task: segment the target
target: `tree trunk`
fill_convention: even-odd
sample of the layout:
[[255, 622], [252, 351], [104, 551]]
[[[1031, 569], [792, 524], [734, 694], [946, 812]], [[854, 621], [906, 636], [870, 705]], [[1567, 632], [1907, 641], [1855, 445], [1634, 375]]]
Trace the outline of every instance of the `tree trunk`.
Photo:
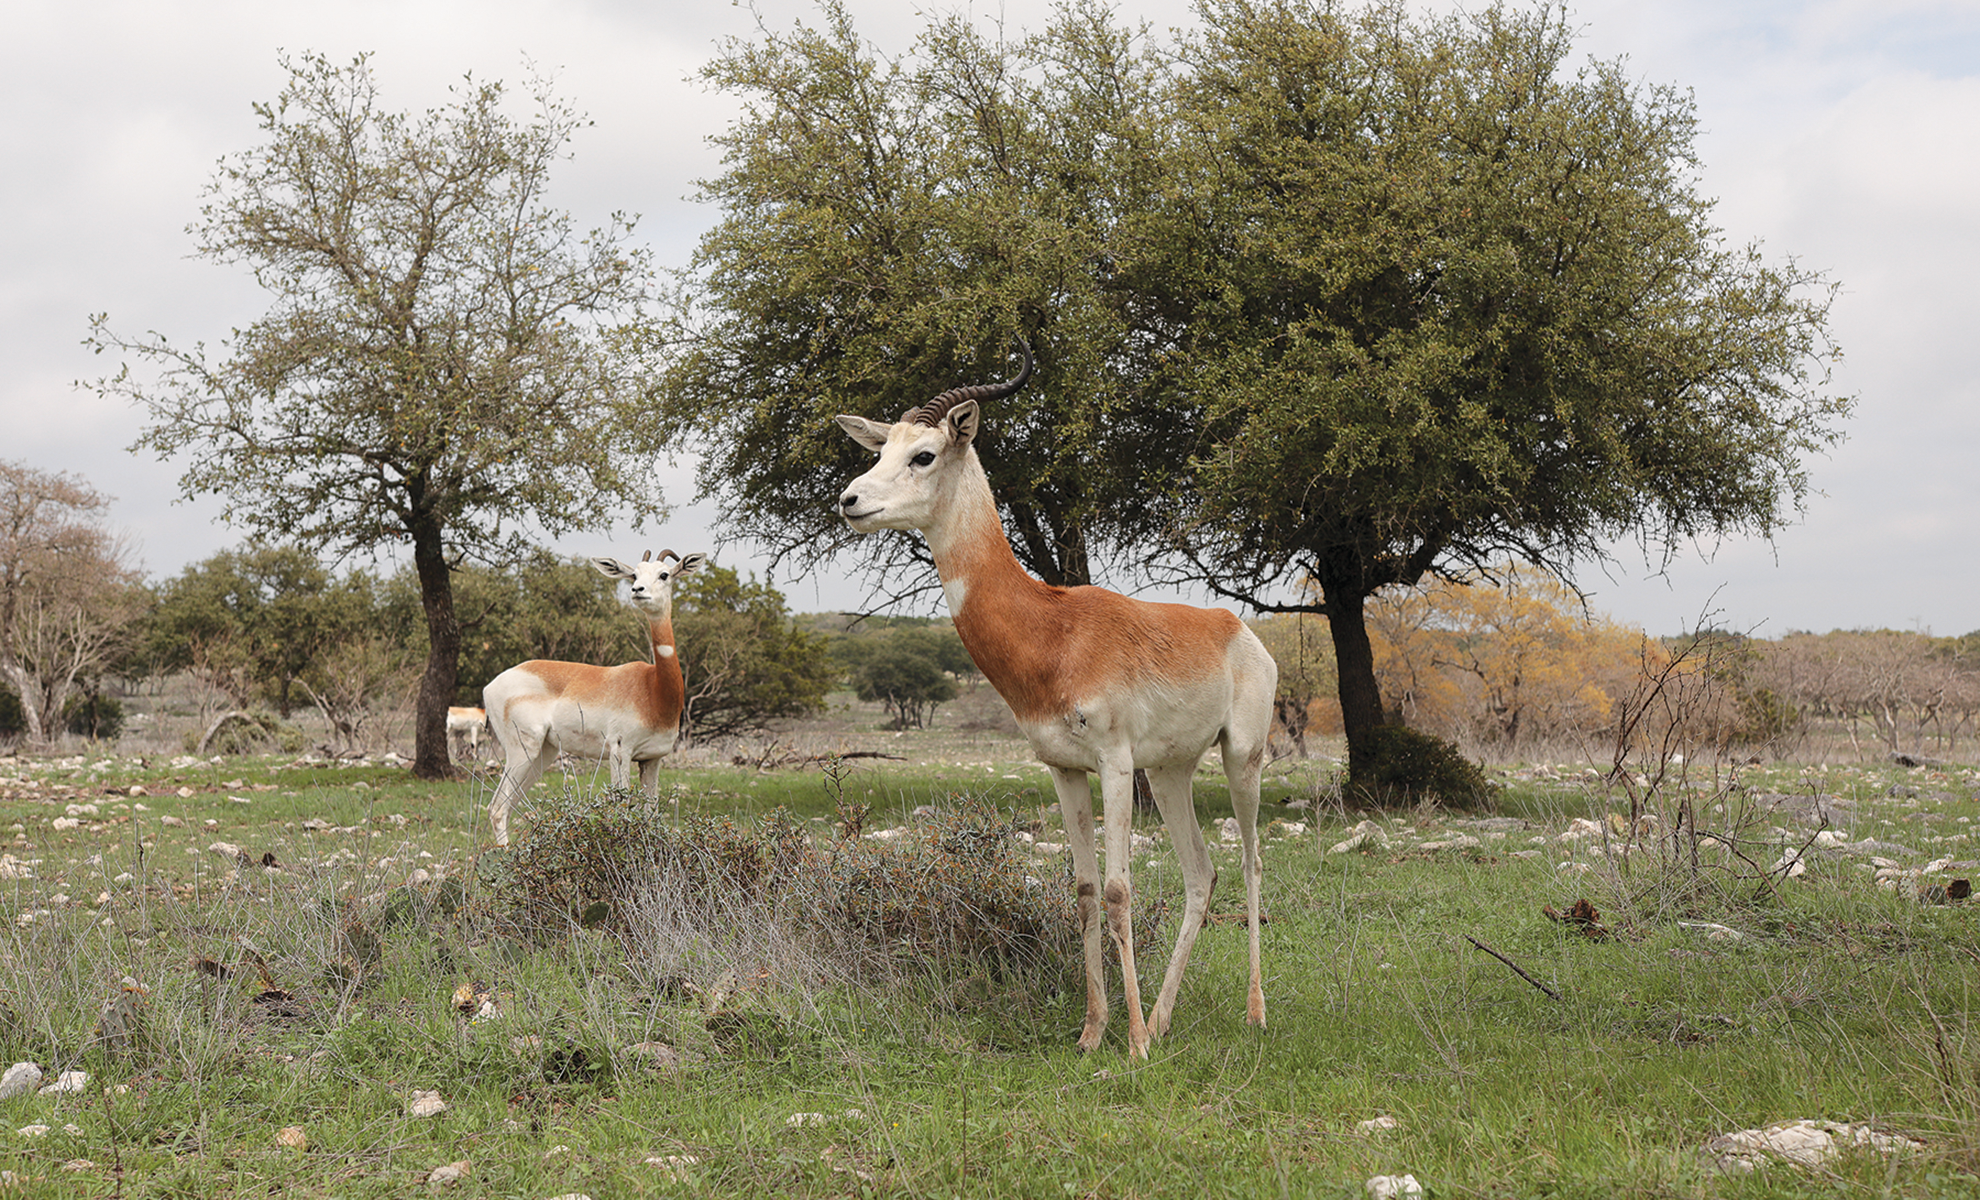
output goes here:
[[414, 560], [429, 639], [429, 653], [418, 693], [415, 730], [414, 778], [445, 779], [454, 774], [445, 721], [456, 690], [461, 631], [454, 609], [449, 566], [445, 559], [443, 533], [437, 520], [430, 518], [418, 522], [413, 530]]
[[1365, 596], [1352, 587], [1332, 587], [1322, 580], [1322, 587], [1338, 671], [1338, 684], [1344, 732], [1348, 743], [1350, 776], [1367, 770], [1371, 733], [1382, 724], [1382, 707], [1364, 611]]
[[25, 733], [28, 746], [39, 746], [47, 743], [37, 696], [38, 689], [28, 671], [16, 660], [11, 658], [0, 664], [0, 673], [16, 689], [26, 728]]

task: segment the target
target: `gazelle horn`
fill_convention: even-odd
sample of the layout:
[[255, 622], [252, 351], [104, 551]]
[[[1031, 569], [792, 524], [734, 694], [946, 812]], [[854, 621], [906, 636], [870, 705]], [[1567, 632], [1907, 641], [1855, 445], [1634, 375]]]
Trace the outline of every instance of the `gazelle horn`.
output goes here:
[[903, 416], [903, 422], [934, 427], [956, 406], [971, 400], [983, 401], [1000, 399], [1014, 394], [1028, 382], [1034, 368], [1034, 359], [1029, 346], [1023, 339], [1018, 339], [1017, 347], [1024, 360], [1019, 373], [1012, 378], [993, 384], [962, 386], [943, 392], [927, 403]]

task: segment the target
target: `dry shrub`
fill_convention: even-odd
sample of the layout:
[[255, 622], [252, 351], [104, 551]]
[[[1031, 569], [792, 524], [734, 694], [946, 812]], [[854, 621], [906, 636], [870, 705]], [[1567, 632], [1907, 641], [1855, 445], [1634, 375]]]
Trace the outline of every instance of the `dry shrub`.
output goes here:
[[623, 942], [634, 969], [662, 990], [683, 985], [709, 995], [731, 980], [770, 980], [807, 990], [840, 986], [893, 986], [919, 977], [944, 981], [976, 976], [1002, 985], [1054, 993], [1076, 984], [1080, 949], [1072, 890], [1030, 875], [1012, 843], [1012, 821], [982, 800], [969, 800], [903, 836], [886, 841], [859, 836], [855, 811], [837, 836], [815, 841], [782, 810], [750, 822], [704, 817], [673, 821], [643, 796], [610, 789], [569, 795], [548, 805], [511, 853], [505, 884], [512, 913], [541, 931], [602, 922]]

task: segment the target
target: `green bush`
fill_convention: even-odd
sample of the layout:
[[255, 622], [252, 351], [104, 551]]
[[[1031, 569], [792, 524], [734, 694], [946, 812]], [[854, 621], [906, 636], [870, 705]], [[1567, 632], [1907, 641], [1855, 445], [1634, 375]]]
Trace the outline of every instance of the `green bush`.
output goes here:
[[1487, 807], [1491, 799], [1490, 787], [1481, 768], [1464, 757], [1454, 745], [1435, 737], [1400, 725], [1383, 725], [1370, 732], [1366, 767], [1349, 775], [1347, 790], [1377, 805], [1412, 803], [1433, 798], [1452, 808], [1470, 809]]
[[113, 697], [94, 692], [72, 694], [65, 703], [62, 712], [64, 726], [69, 732], [99, 740], [113, 740], [121, 734], [124, 721], [124, 710], [120, 701]]
[[12, 687], [4, 683], [0, 683], [0, 736], [12, 736], [24, 733], [26, 729], [26, 718], [19, 697]]

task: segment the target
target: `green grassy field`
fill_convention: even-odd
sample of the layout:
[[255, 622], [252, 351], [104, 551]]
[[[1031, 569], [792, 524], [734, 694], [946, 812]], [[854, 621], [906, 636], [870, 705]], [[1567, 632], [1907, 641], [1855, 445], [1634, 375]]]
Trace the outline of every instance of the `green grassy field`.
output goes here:
[[[1979, 1051], [1971, 1018], [1980, 969], [1972, 905], [1931, 891], [1969, 874], [1979, 774], [1971, 769], [1751, 767], [1656, 797], [1664, 823], [1628, 854], [1606, 818], [1619, 804], [1576, 770], [1513, 769], [1494, 814], [1341, 812], [1318, 766], [1276, 770], [1266, 788], [1267, 1028], [1243, 1024], [1243, 926], [1216, 921], [1200, 939], [1170, 1032], [1145, 1063], [1126, 1059], [1119, 1008], [1101, 1051], [1077, 1052], [1081, 996], [1031, 988], [955, 1003], [970, 979], [837, 986], [788, 967], [744, 973], [722, 1005], [776, 1035], [727, 1043], [709, 1030], [707, 989], [669, 987], [611, 927], [522, 932], [503, 910], [502, 857], [487, 852], [486, 778], [433, 786], [392, 767], [83, 758], [0, 761], [0, 1007], [5, 1060], [90, 1076], [79, 1092], [0, 1099], [0, 1170], [30, 1196], [401, 1196], [428, 1189], [462, 1195], [1363, 1196], [1370, 1177], [1411, 1173], [1432, 1196], [1963, 1196], [1980, 1194]], [[1050, 783], [1017, 742], [988, 738], [931, 761], [860, 761], [841, 786], [846, 799], [874, 805], [867, 831], [913, 823], [915, 808], [978, 798], [1056, 841]], [[821, 771], [712, 767], [663, 771], [661, 819], [786, 811], [827, 838], [835, 797]], [[1869, 1124], [1916, 1141], [1907, 1151], [1855, 1150], [1808, 1169], [1777, 1161], [1748, 1174], [1718, 1171], [1705, 1147], [1718, 1134], [1801, 1118]], [[1175, 898], [1181, 880], [1165, 844], [1135, 859], [1137, 888]], [[1697, 858], [1664, 852], [1679, 797], [1689, 795], [1707, 839]], [[1197, 786], [1206, 825], [1229, 811], [1220, 776], [1206, 771]], [[1217, 915], [1239, 911], [1234, 849], [1223, 848]], [[1547, 916], [1581, 900], [1598, 908], [1603, 936]], [[589, 774], [539, 788], [539, 807], [599, 786]], [[1846, 827], [1823, 838], [1803, 818], [1816, 795]], [[1371, 816], [1387, 839], [1327, 852]], [[1141, 971], [1158, 976], [1174, 930], [1163, 928]], [[1062, 886], [1061, 859], [1035, 857], [1040, 886]], [[1802, 875], [1770, 870], [1786, 847], [1804, 847]], [[446, 1110], [413, 1116], [413, 1093], [432, 1091]], [[460, 1162], [460, 1180], [427, 1182], [433, 1170]]]

